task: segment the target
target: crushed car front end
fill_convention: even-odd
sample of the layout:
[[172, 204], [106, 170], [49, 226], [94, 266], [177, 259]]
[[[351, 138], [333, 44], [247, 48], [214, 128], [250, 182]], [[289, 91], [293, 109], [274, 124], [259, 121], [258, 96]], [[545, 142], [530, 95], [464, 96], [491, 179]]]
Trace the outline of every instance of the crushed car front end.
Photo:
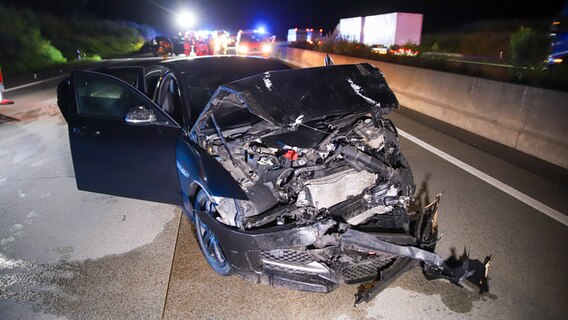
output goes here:
[[379, 70], [369, 64], [358, 64], [269, 72], [233, 82], [219, 88], [195, 124], [190, 135], [191, 140], [227, 171], [245, 196], [238, 198], [210, 194], [213, 207], [208, 210], [195, 210], [194, 214], [216, 235], [223, 253], [234, 271], [254, 281], [309, 291], [329, 292], [342, 283], [372, 283], [362, 287], [356, 302], [369, 300], [398, 275], [418, 263], [425, 265], [431, 273], [456, 281], [469, 275], [467, 270], [450, 270], [441, 257], [433, 253], [437, 237], [437, 213], [439, 197], [426, 207], [409, 209], [414, 202], [415, 187], [410, 166], [401, 152], [396, 128], [390, 120], [383, 117], [399, 104]]
[[[401, 232], [362, 231], [333, 219], [325, 219], [302, 225], [296, 223], [253, 230], [242, 230], [230, 227], [218, 222], [214, 217], [204, 212], [196, 212], [217, 236], [225, 254], [235, 272], [255, 282], [307, 291], [322, 292], [330, 292], [342, 283], [355, 284], [379, 281], [380, 287], [373, 287], [374, 291], [363, 291], [360, 299], [368, 301], [395, 277], [424, 259], [440, 268], [442, 261], [428, 256], [433, 248], [433, 243], [419, 243], [414, 235]], [[424, 224], [433, 216], [434, 211], [428, 210], [419, 215]]]

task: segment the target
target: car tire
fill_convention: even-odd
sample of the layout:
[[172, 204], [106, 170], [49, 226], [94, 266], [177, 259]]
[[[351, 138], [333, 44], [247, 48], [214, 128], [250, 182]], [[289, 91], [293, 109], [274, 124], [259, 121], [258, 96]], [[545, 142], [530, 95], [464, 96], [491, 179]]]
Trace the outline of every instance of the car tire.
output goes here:
[[[196, 220], [194, 220], [197, 239], [202, 252], [206, 260], [215, 271], [221, 275], [226, 276], [230, 275], [232, 271], [230, 263], [223, 252], [217, 237], [210, 228], [210, 227], [201, 220], [197, 211], [194, 216]], [[204, 190], [200, 190], [197, 195], [194, 205], [194, 210], [203, 211], [215, 218], [216, 212], [211, 200]]]

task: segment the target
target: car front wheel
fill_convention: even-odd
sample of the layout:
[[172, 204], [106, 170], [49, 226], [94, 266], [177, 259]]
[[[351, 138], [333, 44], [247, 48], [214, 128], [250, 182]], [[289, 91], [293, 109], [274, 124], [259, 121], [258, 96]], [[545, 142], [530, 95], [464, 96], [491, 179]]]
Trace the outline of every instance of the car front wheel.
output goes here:
[[[207, 224], [206, 224], [199, 218], [199, 214], [195, 213], [195, 226], [197, 239], [200, 247], [209, 265], [218, 273], [224, 276], [231, 275], [231, 266], [229, 262], [226, 258], [220, 245], [217, 237]], [[215, 218], [217, 213], [213, 203], [204, 191], [202, 190], [198, 192], [194, 206], [195, 210], [203, 212]]]

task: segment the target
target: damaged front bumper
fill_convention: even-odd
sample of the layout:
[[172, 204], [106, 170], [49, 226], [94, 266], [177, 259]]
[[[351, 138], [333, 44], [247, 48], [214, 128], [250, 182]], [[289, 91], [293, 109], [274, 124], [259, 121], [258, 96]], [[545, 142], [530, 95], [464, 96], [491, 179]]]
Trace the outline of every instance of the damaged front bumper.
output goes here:
[[488, 259], [483, 263], [481, 268], [476, 264], [478, 270], [470, 270], [469, 260], [464, 258], [458, 263], [449, 264], [440, 256], [433, 252], [437, 238], [437, 220], [438, 196], [435, 201], [415, 214], [412, 234], [400, 233], [375, 233], [358, 231], [343, 223], [339, 223], [332, 219], [325, 219], [306, 225], [287, 225], [255, 230], [244, 231], [226, 226], [201, 211], [194, 211], [215, 233], [227, 258], [236, 272], [242, 276], [255, 282], [306, 291], [323, 292], [330, 292], [343, 283], [363, 283], [356, 295], [355, 304], [369, 301], [401, 274], [418, 264], [422, 266], [425, 276], [429, 279], [444, 278], [458, 285], [463, 279], [474, 279], [483, 292], [482, 283], [486, 286]]

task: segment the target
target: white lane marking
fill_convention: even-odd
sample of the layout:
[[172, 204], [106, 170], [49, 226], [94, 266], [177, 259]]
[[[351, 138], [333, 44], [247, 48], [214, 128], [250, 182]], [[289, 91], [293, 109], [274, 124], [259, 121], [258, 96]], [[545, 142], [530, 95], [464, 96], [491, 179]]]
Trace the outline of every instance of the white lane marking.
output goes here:
[[118, 62], [127, 61], [160, 61], [164, 59], [161, 57], [135, 57], [133, 58], [122, 58], [104, 59], [101, 61], [105, 61]]
[[568, 216], [550, 207], [527, 195], [500, 181], [473, 167], [429, 144], [421, 140], [402, 130], [398, 129], [399, 135], [413, 142], [423, 148], [429, 151], [480, 179], [502, 191], [548, 216], [568, 227]]
[[46, 79], [39, 81], [34, 82], [22, 85], [8, 89], [5, 90], [5, 92], [8, 92], [32, 86], [50, 81], [67, 76], [67, 74], [63, 75], [61, 75], [54, 77]]

